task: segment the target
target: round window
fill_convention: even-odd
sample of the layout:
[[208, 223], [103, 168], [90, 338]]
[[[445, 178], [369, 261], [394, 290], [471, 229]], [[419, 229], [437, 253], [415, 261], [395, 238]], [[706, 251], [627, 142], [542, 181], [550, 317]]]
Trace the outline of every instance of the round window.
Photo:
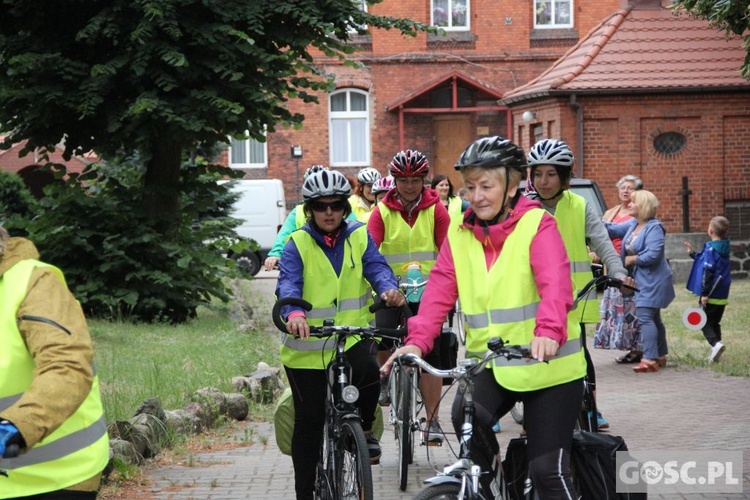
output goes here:
[[659, 153], [666, 155], [674, 155], [682, 152], [685, 148], [687, 143], [687, 139], [683, 134], [676, 132], [665, 132], [656, 136], [653, 141], [654, 149]]

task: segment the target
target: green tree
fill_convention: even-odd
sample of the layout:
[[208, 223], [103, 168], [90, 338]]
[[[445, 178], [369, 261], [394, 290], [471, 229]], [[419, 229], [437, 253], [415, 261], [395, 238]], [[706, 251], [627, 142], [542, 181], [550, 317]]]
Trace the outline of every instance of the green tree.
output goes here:
[[25, 152], [53, 147], [64, 139], [64, 157], [93, 150], [105, 158], [115, 156], [118, 151], [138, 151], [145, 165], [143, 202], [162, 233], [175, 235], [180, 221], [180, 167], [183, 154], [199, 145], [226, 142], [226, 136], [242, 137], [247, 129], [251, 137], [262, 140], [264, 127], [273, 132], [276, 123], [299, 125], [304, 117], [288, 111], [286, 100], [295, 98], [314, 103], [314, 92], [330, 88], [331, 78], [313, 64], [312, 50], [345, 60], [354, 50], [346, 42], [357, 27], [395, 28], [412, 35], [423, 26], [407, 20], [376, 16], [360, 11], [351, 0], [81, 0], [65, 2], [54, 0], [4, 0], [0, 5], [0, 125], [8, 133], [0, 148], [28, 139]]
[[746, 79], [750, 79], [750, 0], [673, 0], [673, 9], [684, 9], [692, 16], [706, 20], [714, 26], [723, 31], [728, 35], [732, 34], [740, 36], [744, 35], [743, 46], [748, 53], [741, 68], [741, 74]]

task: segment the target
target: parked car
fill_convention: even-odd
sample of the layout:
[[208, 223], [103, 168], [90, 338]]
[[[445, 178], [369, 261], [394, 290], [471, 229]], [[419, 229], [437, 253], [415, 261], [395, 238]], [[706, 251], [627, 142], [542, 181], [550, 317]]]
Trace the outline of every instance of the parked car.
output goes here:
[[238, 253], [228, 251], [227, 256], [236, 260], [238, 265], [247, 273], [252, 276], [257, 274], [273, 245], [276, 236], [287, 215], [285, 197], [282, 181], [277, 179], [256, 179], [252, 180], [220, 181], [231, 182], [231, 190], [239, 193], [240, 195], [234, 206], [231, 216], [243, 222], [235, 229], [240, 237], [257, 242], [258, 245], [251, 245], [251, 248]]

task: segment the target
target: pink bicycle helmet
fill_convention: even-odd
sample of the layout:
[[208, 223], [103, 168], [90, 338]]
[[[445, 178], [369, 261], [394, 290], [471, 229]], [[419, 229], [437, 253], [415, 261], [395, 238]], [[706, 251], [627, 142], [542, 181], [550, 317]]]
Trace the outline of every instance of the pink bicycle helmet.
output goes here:
[[387, 177], [382, 177], [376, 181], [373, 185], [371, 189], [372, 193], [375, 194], [388, 191], [394, 187], [394, 179], [390, 176], [385, 176]]
[[419, 176], [423, 177], [429, 174], [429, 163], [425, 155], [416, 150], [407, 150], [396, 153], [390, 163], [389, 168], [390, 174], [394, 177], [415, 177]]

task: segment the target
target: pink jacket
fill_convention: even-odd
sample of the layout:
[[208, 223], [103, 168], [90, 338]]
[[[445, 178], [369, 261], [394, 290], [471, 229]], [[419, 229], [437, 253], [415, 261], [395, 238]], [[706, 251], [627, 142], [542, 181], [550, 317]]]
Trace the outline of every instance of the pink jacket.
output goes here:
[[[541, 300], [538, 311], [535, 335], [549, 337], [563, 344], [567, 338], [567, 315], [573, 304], [573, 289], [569, 259], [554, 218], [546, 212], [541, 221], [538, 231], [531, 244], [530, 257], [536, 284]], [[408, 333], [406, 344], [418, 346], [425, 355], [431, 350], [448, 313], [455, 304], [458, 294], [454, 264], [449, 238], [441, 248], [435, 265], [432, 270], [420, 304], [419, 313], [408, 321]], [[486, 264], [488, 269], [495, 263], [507, 238], [522, 215], [531, 208], [541, 207], [540, 203], [522, 196], [505, 221], [488, 227], [476, 225], [471, 208], [465, 212], [464, 227], [472, 229], [475, 237], [483, 243]]]

